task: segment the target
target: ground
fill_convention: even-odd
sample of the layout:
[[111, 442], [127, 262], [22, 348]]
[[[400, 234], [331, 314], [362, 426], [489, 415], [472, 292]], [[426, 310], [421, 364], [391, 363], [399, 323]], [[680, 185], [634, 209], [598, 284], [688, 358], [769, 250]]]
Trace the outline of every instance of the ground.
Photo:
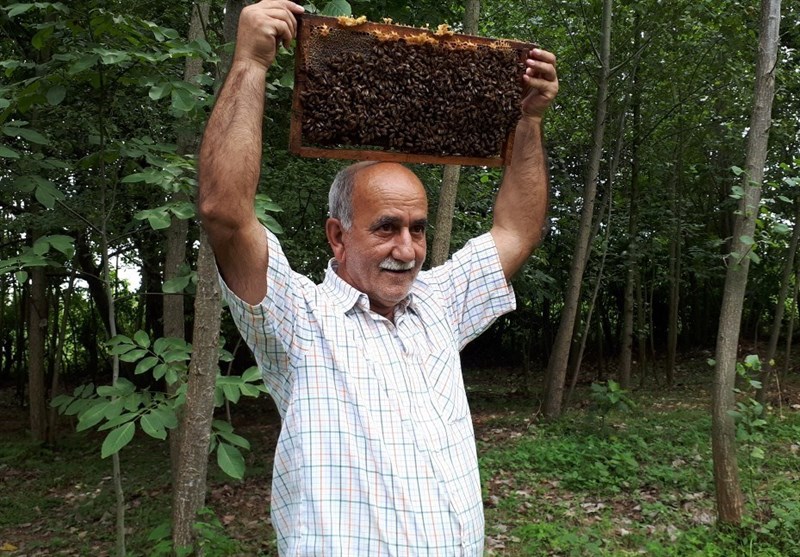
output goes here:
[[[709, 371], [698, 364], [680, 374], [680, 384], [669, 391], [653, 386], [630, 394], [636, 407], [628, 413], [594, 412], [585, 385], [562, 421], [554, 423], [541, 422], [536, 401], [515, 387], [523, 380], [507, 370], [471, 371], [466, 377], [476, 433], [484, 492], [487, 555], [800, 555], [800, 380], [793, 376], [767, 413], [765, 423], [754, 428], [762, 433], [742, 442], [740, 468], [750, 514], [741, 529], [717, 528], [710, 452]], [[63, 433], [57, 447], [41, 447], [24, 440], [25, 410], [14, 404], [10, 392], [1, 392], [0, 397], [0, 492], [0, 556], [114, 555], [114, 509], [110, 461], [100, 459], [101, 434], [71, 433], [72, 423], [62, 422]], [[211, 463], [207, 503], [210, 511], [200, 520], [206, 555], [277, 555], [268, 515], [270, 462], [279, 426], [274, 408], [262, 400], [233, 408], [235, 429], [252, 443], [245, 480], [229, 480]], [[170, 494], [166, 444], [140, 435], [120, 453], [125, 482], [128, 555], [158, 555], [159, 533], [167, 523]]]

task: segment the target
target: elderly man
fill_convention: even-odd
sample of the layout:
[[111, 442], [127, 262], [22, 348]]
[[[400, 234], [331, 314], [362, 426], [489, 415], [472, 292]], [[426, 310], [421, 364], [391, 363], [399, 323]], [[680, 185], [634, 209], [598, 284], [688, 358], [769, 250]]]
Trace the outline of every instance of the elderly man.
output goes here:
[[292, 271], [277, 239], [258, 223], [252, 207], [261, 164], [265, 76], [275, 56], [277, 42], [289, 43], [295, 35], [296, 19], [302, 8], [287, 0], [265, 0], [242, 11], [232, 67], [207, 125], [200, 153], [199, 210], [215, 253], [225, 295], [239, 329], [253, 351], [283, 420], [275, 458], [271, 510], [281, 556], [353, 556], [482, 555], [484, 520], [474, 436], [459, 363], [459, 350], [515, 304], [509, 281], [541, 239], [548, 194], [546, 162], [541, 139], [541, 120], [558, 89], [554, 55], [538, 49], [531, 50], [524, 79], [527, 89], [514, 139], [513, 165], [507, 169], [495, 205], [492, 230], [468, 243], [443, 266], [420, 272], [426, 254], [427, 198], [419, 179], [404, 166], [388, 163], [357, 163], [339, 173], [332, 184], [326, 232], [334, 257], [320, 286]]

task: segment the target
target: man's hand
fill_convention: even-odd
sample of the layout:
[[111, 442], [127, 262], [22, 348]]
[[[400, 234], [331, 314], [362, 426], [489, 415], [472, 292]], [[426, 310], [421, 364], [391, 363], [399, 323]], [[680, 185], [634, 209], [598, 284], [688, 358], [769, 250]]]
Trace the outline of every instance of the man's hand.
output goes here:
[[556, 59], [555, 55], [547, 51], [536, 48], [530, 51], [526, 64], [526, 69], [523, 79], [525, 87], [525, 92], [522, 102], [522, 115], [528, 117], [541, 118], [557, 94], [559, 87], [556, 69]]
[[262, 0], [261, 2], [245, 7], [242, 11], [240, 17], [234, 59], [234, 63], [242, 63], [255, 62], [267, 70], [275, 59], [279, 40], [286, 48], [290, 45], [296, 33], [297, 24], [295, 16], [304, 13], [303, 7], [289, 0]]

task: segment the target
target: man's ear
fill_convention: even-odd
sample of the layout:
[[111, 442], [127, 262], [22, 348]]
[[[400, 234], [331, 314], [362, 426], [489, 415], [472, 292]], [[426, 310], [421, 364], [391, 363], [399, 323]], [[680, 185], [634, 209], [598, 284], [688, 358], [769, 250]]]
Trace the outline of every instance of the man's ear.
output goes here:
[[328, 218], [325, 225], [326, 235], [334, 257], [340, 264], [344, 262], [345, 252], [343, 238], [345, 232], [339, 219], [333, 218]]

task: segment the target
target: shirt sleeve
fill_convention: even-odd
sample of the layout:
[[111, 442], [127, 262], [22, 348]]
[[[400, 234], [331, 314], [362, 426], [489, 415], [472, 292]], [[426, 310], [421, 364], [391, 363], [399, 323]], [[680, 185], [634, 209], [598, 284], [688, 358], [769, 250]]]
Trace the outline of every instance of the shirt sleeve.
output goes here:
[[234, 321], [242, 336], [251, 348], [264, 376], [264, 380], [275, 396], [280, 397], [284, 391], [287, 395], [291, 380], [289, 376], [290, 362], [290, 350], [296, 341], [296, 332], [307, 317], [306, 293], [309, 285], [313, 288], [311, 281], [292, 270], [278, 240], [271, 231], [265, 228], [269, 254], [267, 274], [267, 290], [264, 298], [258, 305], [252, 305], [241, 299], [229, 289], [222, 276], [218, 273], [223, 299], [227, 302]]
[[460, 350], [489, 327], [498, 317], [515, 309], [516, 303], [513, 289], [505, 277], [494, 240], [489, 232], [470, 241], [444, 264], [425, 272], [424, 281], [438, 290], [442, 298], [452, 327], [456, 331]]

